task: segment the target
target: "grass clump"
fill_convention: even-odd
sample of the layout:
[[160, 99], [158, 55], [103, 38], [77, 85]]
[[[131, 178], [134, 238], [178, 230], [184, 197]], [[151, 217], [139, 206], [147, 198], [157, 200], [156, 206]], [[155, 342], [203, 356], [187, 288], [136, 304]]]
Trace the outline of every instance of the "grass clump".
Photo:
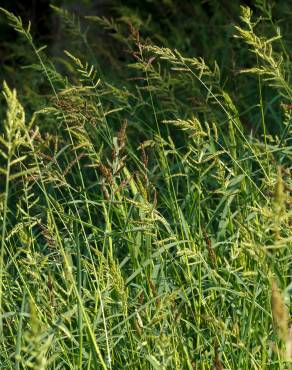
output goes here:
[[[66, 10], [51, 7], [62, 20], [64, 36], [69, 37], [66, 50], [59, 56], [34, 42], [30, 25], [24, 26], [21, 18], [1, 8], [2, 15], [27, 45], [25, 69], [17, 69], [14, 80], [18, 93], [7, 75], [3, 84], [2, 119], [0, 142], [1, 220], [0, 286], [0, 360], [3, 369], [267, 369], [285, 369], [291, 366], [291, 335], [289, 325], [291, 286], [291, 96], [289, 45], [282, 36], [271, 6], [257, 1], [254, 15], [248, 7], [232, 7], [237, 24], [218, 36], [223, 45], [226, 36], [232, 45], [225, 48], [232, 58], [218, 52], [219, 61], [211, 54], [193, 57], [183, 29], [174, 28], [174, 34], [165, 39], [164, 31], [155, 20], [143, 23], [146, 7], [138, 14], [130, 7], [116, 7], [116, 19], [91, 16], [80, 19]], [[95, 27], [107, 29], [109, 44], [96, 46], [92, 41]], [[171, 15], [175, 13], [176, 2], [164, 2]], [[74, 47], [70, 47], [70, 37], [79, 37]], [[85, 32], [83, 26], [85, 21], [93, 27]], [[194, 5], [193, 11], [203, 11], [201, 5]]]

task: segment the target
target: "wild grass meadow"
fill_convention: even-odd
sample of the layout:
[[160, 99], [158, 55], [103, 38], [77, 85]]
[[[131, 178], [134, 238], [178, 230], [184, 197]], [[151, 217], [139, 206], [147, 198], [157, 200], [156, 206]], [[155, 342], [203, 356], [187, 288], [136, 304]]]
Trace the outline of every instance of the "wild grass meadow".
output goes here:
[[292, 291], [291, 176], [292, 66], [292, 7], [290, 2], [257, 0], [248, 5], [238, 2], [165, 0], [161, 2], [114, 1], [109, 15], [80, 15], [52, 4], [51, 11], [59, 26], [52, 43], [45, 45], [30, 22], [4, 8], [0, 9], [0, 21], [13, 36], [10, 40], [0, 35], [0, 47], [5, 51], [1, 62], [0, 153], [0, 369], [62, 370], [67, 369], [181, 369], [214, 370], [233, 369], [292, 369], [291, 300]]

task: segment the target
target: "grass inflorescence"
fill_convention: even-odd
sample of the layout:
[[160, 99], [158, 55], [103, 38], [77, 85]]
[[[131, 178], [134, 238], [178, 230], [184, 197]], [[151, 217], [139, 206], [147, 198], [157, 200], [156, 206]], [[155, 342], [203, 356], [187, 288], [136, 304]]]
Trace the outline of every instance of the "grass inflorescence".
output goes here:
[[[193, 27], [191, 22], [179, 28], [174, 17], [178, 2], [164, 2], [170, 19], [163, 18], [164, 28], [143, 14], [121, 5], [115, 9], [116, 18], [88, 16], [83, 19], [55, 6], [51, 8], [61, 20], [63, 36], [68, 38], [64, 52], [56, 55], [33, 39], [31, 24], [25, 25], [21, 18], [1, 8], [1, 15], [20, 38], [14, 52], [25, 65], [13, 71], [7, 66], [2, 87], [0, 154], [0, 231], [0, 369], [288, 369], [292, 362], [291, 305], [291, 113], [292, 95], [290, 49], [291, 42], [285, 24], [281, 35], [279, 9], [263, 1], [255, 1], [255, 15], [249, 7], [232, 7], [234, 24], [219, 28], [220, 19], [214, 15], [212, 26], [218, 26], [216, 37], [223, 49], [209, 43], [213, 36], [204, 32], [206, 45], [200, 38], [198, 49], [203, 53], [194, 57], [184, 26]], [[107, 45], [94, 42], [94, 28], [105, 29]], [[199, 13], [203, 9], [199, 2], [190, 9]], [[192, 32], [199, 32], [196, 24]]]

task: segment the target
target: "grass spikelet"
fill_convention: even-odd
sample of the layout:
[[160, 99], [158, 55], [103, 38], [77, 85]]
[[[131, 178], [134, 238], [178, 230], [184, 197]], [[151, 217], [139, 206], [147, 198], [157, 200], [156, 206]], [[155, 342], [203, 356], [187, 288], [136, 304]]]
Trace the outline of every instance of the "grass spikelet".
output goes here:
[[286, 342], [288, 335], [288, 315], [286, 306], [284, 302], [283, 296], [279, 288], [275, 279], [272, 279], [271, 285], [272, 289], [271, 304], [272, 308], [272, 312], [274, 325], [277, 331], [279, 338]]
[[122, 149], [123, 149], [125, 145], [126, 134], [126, 130], [128, 125], [128, 121], [127, 123], [126, 119], [122, 126], [118, 134], [118, 144], [121, 150]]
[[211, 241], [205, 229], [203, 229], [204, 238], [205, 240], [209, 255], [213, 268], [216, 268], [217, 263], [216, 260], [216, 255], [212, 246]]

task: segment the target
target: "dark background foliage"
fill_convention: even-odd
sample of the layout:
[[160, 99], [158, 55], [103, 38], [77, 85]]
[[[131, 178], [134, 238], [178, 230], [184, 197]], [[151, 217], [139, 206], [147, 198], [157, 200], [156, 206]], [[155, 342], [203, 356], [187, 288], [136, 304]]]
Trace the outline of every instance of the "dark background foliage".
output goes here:
[[[81, 1], [67, 0], [33, 0], [19, 1], [1, 0], [1, 6], [21, 17], [25, 26], [31, 21], [31, 32], [37, 47], [47, 45], [46, 53], [62, 74], [66, 68], [64, 61], [64, 49], [74, 51], [74, 55], [81, 57], [86, 55], [87, 61], [95, 65], [107, 80], [120, 84], [124, 80], [136, 76], [130, 71], [125, 72], [125, 67], [133, 61], [133, 51], [129, 45], [125, 46], [115, 35], [115, 30], [105, 29], [99, 24], [90, 22], [83, 17], [89, 15], [118, 20], [123, 35], [129, 35], [133, 28], [138, 30], [141, 38], [145, 41], [150, 41], [158, 45], [180, 50], [184, 55], [194, 57], [203, 57], [206, 63], [211, 66], [216, 61], [220, 69], [222, 83], [233, 91], [234, 102], [240, 94], [239, 105], [243, 112], [253, 103], [253, 92], [257, 83], [257, 79], [250, 79], [247, 87], [245, 77], [238, 74], [239, 69], [254, 65], [255, 59], [248, 51], [247, 47], [234, 41], [234, 24], [239, 23], [240, 5], [249, 5], [257, 16], [259, 12], [256, 2], [235, 0], [231, 2], [223, 0], [194, 1], [166, 0], [162, 1], [116, 0], [85, 0]], [[31, 66], [35, 64], [35, 59], [28, 51], [26, 41], [7, 24], [5, 17], [0, 16], [0, 81], [6, 80], [10, 84], [15, 86], [29, 110], [33, 111], [40, 102], [35, 99], [45, 97], [48, 87], [45, 79], [36, 78]], [[289, 2], [279, 2], [272, 8], [287, 44], [290, 42], [289, 23]], [[67, 9], [76, 16], [72, 22], [74, 27], [77, 22], [91, 50], [68, 24], [66, 28], [50, 4]], [[269, 101], [274, 98], [273, 94], [269, 96], [270, 90], [263, 89], [263, 93]], [[243, 115], [242, 120], [248, 129], [250, 124], [248, 115]], [[260, 116], [257, 124], [252, 124], [255, 134], [259, 125]], [[269, 25], [265, 32], [275, 34]], [[270, 121], [275, 121], [275, 114], [270, 113]], [[32, 100], [29, 95], [35, 95]], [[37, 102], [35, 107], [32, 102]]]
[[[81, 1], [67, 0], [33, 0], [19, 1], [1, 0], [1, 6], [6, 9], [21, 17], [25, 25], [30, 20], [32, 24], [32, 35], [37, 42], [48, 45], [52, 51], [57, 52], [55, 48], [60, 48], [59, 41], [63, 36], [60, 29], [60, 21], [49, 4], [64, 7], [78, 16], [93, 15], [127, 19], [132, 22], [133, 26], [137, 27], [143, 37], [150, 37], [156, 42], [165, 46], [179, 49], [183, 52], [193, 56], [202, 55], [206, 58], [212, 58], [220, 56], [223, 64], [227, 60], [228, 46], [228, 38], [230, 34], [230, 25], [238, 19], [240, 4], [253, 7], [252, 1], [226, 1], [222, 0], [202, 1], [181, 1], [177, 0], [149, 1], [129, 0], [125, 1], [113, 0], [85, 0]], [[12, 28], [8, 26], [6, 20], [0, 17], [0, 31], [1, 35], [0, 46], [0, 59], [2, 74], [5, 67], [11, 65], [13, 59], [15, 63], [15, 44], [11, 45], [17, 36]], [[106, 43], [109, 41], [99, 29], [98, 35], [93, 36], [103, 36], [97, 41]], [[222, 37], [225, 33], [226, 39]], [[218, 36], [219, 31], [221, 36]]]

